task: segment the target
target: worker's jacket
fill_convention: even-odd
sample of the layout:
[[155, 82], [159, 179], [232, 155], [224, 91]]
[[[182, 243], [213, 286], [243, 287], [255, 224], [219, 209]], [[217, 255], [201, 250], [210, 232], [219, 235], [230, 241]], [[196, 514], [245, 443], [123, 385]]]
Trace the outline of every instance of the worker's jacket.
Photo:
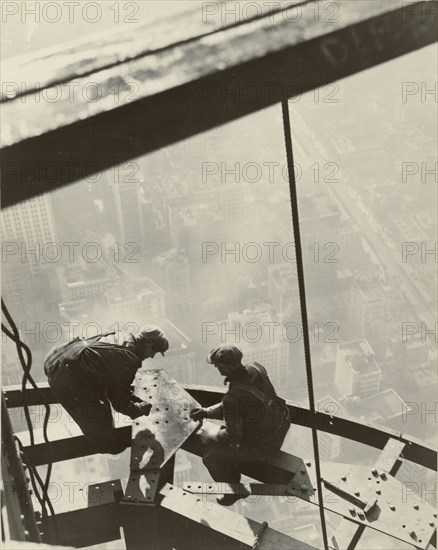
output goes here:
[[44, 369], [50, 385], [57, 396], [67, 398], [78, 396], [83, 402], [89, 394], [104, 399], [108, 398], [115, 410], [132, 418], [136, 418], [142, 414], [131, 393], [131, 385], [138, 369], [142, 363], [138, 355], [135, 337], [131, 335], [121, 341], [119, 333], [109, 333], [86, 339], [77, 338], [52, 350], [46, 359]]
[[207, 409], [205, 415], [208, 418], [225, 420], [225, 425], [219, 433], [219, 440], [244, 447], [254, 447], [263, 448], [267, 450], [280, 448], [290, 427], [290, 418], [288, 409], [284, 400], [277, 396], [268, 376], [266, 369], [257, 362], [240, 368], [230, 378], [230, 383], [228, 391], [223, 398], [222, 402]]

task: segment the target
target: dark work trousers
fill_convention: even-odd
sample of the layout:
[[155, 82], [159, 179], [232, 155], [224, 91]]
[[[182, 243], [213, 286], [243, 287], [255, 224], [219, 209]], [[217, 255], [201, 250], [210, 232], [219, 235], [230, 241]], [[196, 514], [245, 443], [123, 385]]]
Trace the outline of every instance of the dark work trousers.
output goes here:
[[114, 424], [111, 407], [104, 388], [99, 389], [87, 376], [79, 375], [62, 366], [48, 375], [49, 384], [61, 404], [79, 426], [86, 438], [98, 448], [98, 452], [102, 453], [119, 454], [124, 450], [125, 445], [119, 441]]
[[256, 448], [245, 447], [239, 448], [224, 442], [212, 442], [207, 443], [206, 449], [203, 455], [203, 462], [214, 481], [229, 483], [239, 483], [241, 478], [241, 472], [245, 465], [249, 463], [259, 463], [262, 470], [262, 463], [268, 459], [272, 451], [267, 451]]

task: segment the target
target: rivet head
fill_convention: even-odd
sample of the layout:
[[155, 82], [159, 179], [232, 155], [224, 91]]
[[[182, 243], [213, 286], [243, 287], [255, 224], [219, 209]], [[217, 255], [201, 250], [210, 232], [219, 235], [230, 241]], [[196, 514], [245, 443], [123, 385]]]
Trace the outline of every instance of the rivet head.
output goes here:
[[411, 537], [412, 538], [416, 538], [416, 534], [415, 531], [410, 531], [410, 533], [409, 533]]
[[304, 469], [302, 469], [301, 468], [300, 473], [304, 475], [305, 473], [306, 475], [306, 470]]
[[380, 474], [380, 478], [383, 480], [386, 480], [387, 478], [387, 476], [384, 472]]
[[419, 510], [419, 505], [414, 505], [414, 509], [417, 510]]
[[356, 492], [353, 494], [357, 497], [359, 497], [360, 496], [360, 492]]
[[373, 476], [378, 477], [379, 475], [378, 470], [374, 468], [373, 470], [372, 468], [372, 472]]
[[393, 511], [397, 510], [396, 509], [396, 507], [394, 506], [390, 506], [390, 510]]
[[307, 485], [303, 484], [302, 486], [301, 484], [301, 490], [304, 492], [308, 491], [307, 490]]
[[309, 467], [311, 467], [311, 462], [306, 462], [306, 466]]
[[434, 527], [435, 525], [435, 523], [434, 522], [430, 522], [429, 525], [430, 527]]
[[342, 479], [341, 480], [345, 482], [347, 479], [347, 478], [348, 477], [344, 476], [340, 478]]
[[352, 516], [353, 514], [353, 516], [356, 515], [356, 511], [354, 507], [350, 507], [349, 510]]
[[365, 517], [364, 513], [363, 512], [359, 512], [358, 515], [358, 516], [360, 519], [364, 519]]
[[381, 490], [376, 490], [376, 494], [381, 495]]

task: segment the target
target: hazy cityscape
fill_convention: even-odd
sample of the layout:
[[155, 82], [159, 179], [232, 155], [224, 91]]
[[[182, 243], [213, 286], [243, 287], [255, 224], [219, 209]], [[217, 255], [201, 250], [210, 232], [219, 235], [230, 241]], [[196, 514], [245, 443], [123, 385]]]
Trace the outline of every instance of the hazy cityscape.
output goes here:
[[[308, 407], [301, 317], [283, 131], [280, 105], [266, 110], [137, 159], [54, 192], [2, 211], [1, 225], [3, 238], [2, 295], [33, 356], [32, 373], [37, 382], [44, 382], [43, 361], [50, 348], [75, 336], [88, 337], [110, 329], [132, 332], [147, 324], [160, 325], [171, 343], [165, 357], [144, 361], [144, 368], [163, 368], [180, 383], [223, 387], [223, 380], [206, 361], [207, 352], [222, 341], [240, 346], [246, 363], [257, 361], [265, 366], [280, 396]], [[435, 98], [427, 93], [435, 78], [435, 49], [431, 47], [291, 100], [290, 108], [308, 308], [315, 391], [319, 409], [338, 416], [346, 415], [362, 422], [385, 426], [435, 444], [437, 331], [437, 185]], [[292, 504], [263, 497], [259, 502], [242, 501], [234, 507], [249, 517], [267, 519], [272, 526], [316, 546], [320, 540], [318, 508], [301, 501]], [[129, 449], [119, 457], [98, 455], [54, 465], [52, 481], [61, 484], [67, 479], [83, 484], [108, 479], [126, 479], [129, 473]], [[378, 451], [323, 432], [319, 434], [321, 460], [371, 465]], [[191, 479], [210, 480], [200, 459], [181, 451], [177, 457], [175, 485]], [[2, 385], [21, 384], [22, 371], [14, 346], [3, 338]], [[309, 430], [292, 425], [283, 449], [298, 456], [313, 457]], [[398, 479], [433, 485], [433, 476], [423, 468], [404, 462]], [[378, 534], [364, 536], [359, 548], [379, 547], [392, 549], [394, 542]], [[56, 410], [58, 417], [48, 430], [76, 430], [66, 414]], [[24, 417], [10, 414], [16, 431], [25, 430]], [[417, 94], [405, 95], [407, 82], [419, 83]], [[42, 414], [34, 408], [35, 427], [42, 426]], [[335, 528], [340, 518], [327, 513], [328, 524]], [[68, 505], [60, 496], [54, 509]], [[120, 540], [107, 548], [122, 548]]]

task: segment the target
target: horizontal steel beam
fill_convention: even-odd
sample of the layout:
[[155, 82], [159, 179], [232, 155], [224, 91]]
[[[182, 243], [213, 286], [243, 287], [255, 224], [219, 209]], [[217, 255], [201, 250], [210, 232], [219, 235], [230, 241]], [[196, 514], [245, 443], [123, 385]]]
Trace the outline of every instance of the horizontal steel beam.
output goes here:
[[[383, 450], [390, 438], [405, 444], [403, 455], [404, 459], [415, 463], [435, 471], [437, 470], [437, 451], [431, 446], [411, 436], [383, 427], [362, 423], [353, 418], [334, 416], [318, 411], [315, 415], [316, 426], [319, 431], [333, 434]], [[224, 392], [208, 387], [193, 385], [182, 385], [187, 392], [204, 407], [217, 403], [222, 399]], [[31, 388], [27, 390], [26, 399], [29, 406], [38, 406], [43, 404], [45, 397], [48, 403], [57, 403], [57, 399], [47, 384], [39, 384], [42, 393]], [[69, 452], [69, 447], [55, 441], [53, 445], [53, 451], [44, 452], [44, 457], [51, 457], [64, 456], [70, 452], [82, 452], [86, 454], [94, 454], [86, 451], [90, 447], [79, 438], [74, 438], [70, 441], [80, 439], [76, 443], [81, 446], [77, 448], [72, 444]], [[293, 424], [310, 428], [312, 424], [312, 416], [310, 410], [288, 402], [289, 410]], [[20, 386], [3, 387], [7, 408], [23, 407], [23, 400]], [[128, 447], [130, 437], [129, 433], [130, 427], [121, 428], [121, 434]], [[44, 464], [43, 457], [35, 448], [35, 459], [40, 464]], [[78, 453], [74, 456], [83, 456]]]
[[[64, 99], [53, 103], [38, 100], [39, 91], [9, 100], [3, 105], [2, 203], [5, 207], [105, 170], [113, 166], [278, 103], [284, 98], [308, 91], [416, 50], [436, 41], [436, 2], [402, 3], [398, 0], [383, 2], [346, 0], [332, 3], [340, 11], [336, 18], [315, 18], [313, 10], [305, 9], [300, 20], [291, 22], [285, 7], [274, 18], [271, 13], [241, 24], [207, 30], [200, 34], [198, 24], [193, 35], [175, 43], [130, 55], [122, 54], [116, 63], [102, 70], [97, 66], [78, 76], [75, 69], [82, 64], [77, 59], [74, 72], [62, 71]], [[91, 82], [101, 91], [102, 99], [92, 103], [81, 95], [72, 103], [67, 88], [74, 82], [82, 91]], [[259, 83], [257, 97], [230, 99], [235, 90], [247, 90]], [[59, 91], [56, 77], [46, 79], [48, 97], [54, 97]], [[50, 64], [66, 62], [62, 47], [56, 55], [52, 53]], [[114, 100], [114, 85], [126, 90], [118, 102]], [[142, 28], [140, 36], [131, 36], [134, 44], [148, 35]], [[128, 95], [134, 96], [132, 101], [125, 101]]]

